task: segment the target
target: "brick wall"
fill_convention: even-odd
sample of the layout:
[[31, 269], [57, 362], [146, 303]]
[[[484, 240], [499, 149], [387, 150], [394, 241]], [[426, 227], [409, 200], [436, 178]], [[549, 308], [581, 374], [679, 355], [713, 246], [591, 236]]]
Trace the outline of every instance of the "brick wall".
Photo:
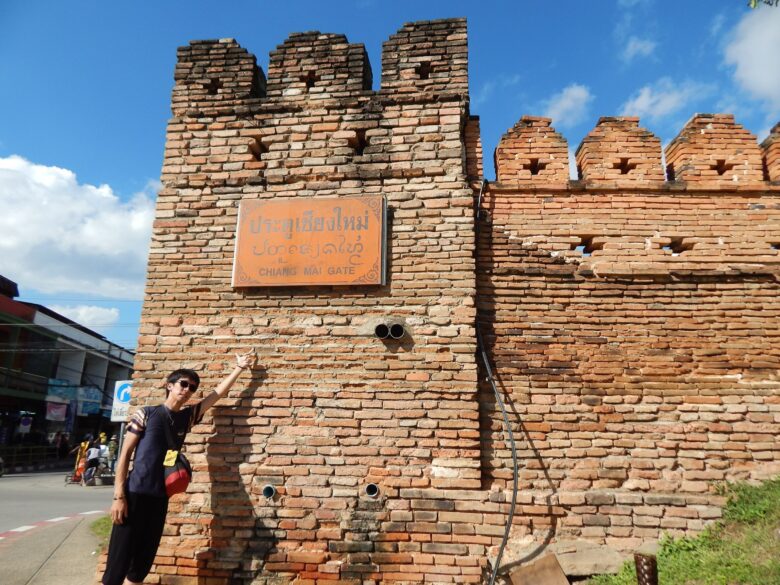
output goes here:
[[[480, 382], [475, 322], [480, 319], [501, 389], [506, 395], [520, 452], [521, 490], [512, 535], [513, 547], [583, 537], [625, 550], [665, 529], [697, 530], [721, 512], [712, 482], [778, 473], [778, 261], [780, 188], [765, 181], [777, 179], [777, 130], [761, 147], [728, 116], [696, 116], [667, 149], [668, 183], [661, 163], [660, 142], [633, 118], [603, 118], [576, 153], [582, 180], [568, 181], [568, 145], [545, 118], [523, 117], [496, 149], [497, 183], [486, 188], [478, 242], [472, 208], [482, 172], [479, 120], [469, 112], [465, 20], [407, 23], [383, 45], [380, 89], [371, 90], [372, 71], [364, 47], [336, 34], [295, 33], [272, 53], [267, 79], [253, 56], [231, 39], [193, 42], [179, 51], [134, 377], [135, 405], [160, 403], [164, 376], [176, 367], [193, 367], [211, 387], [227, 372], [234, 352], [256, 347], [263, 369], [243, 381], [192, 432], [186, 449], [196, 473], [188, 494], [172, 499], [166, 533], [149, 582], [177, 585], [265, 584], [480, 583], [505, 529], [511, 485], [508, 452], [492, 395]], [[238, 204], [248, 199], [385, 195], [389, 209], [388, 280], [385, 286], [233, 289], [230, 285]], [[381, 341], [372, 335], [375, 326], [390, 317], [402, 320], [410, 334], [399, 341]], [[369, 482], [380, 486], [375, 499], [363, 493]], [[271, 500], [261, 494], [267, 484], [278, 490]]]
[[[502, 138], [496, 154], [498, 182], [487, 188], [483, 206], [489, 218], [481, 233], [478, 254], [478, 309], [502, 388], [507, 394], [522, 458], [521, 490], [559, 503], [555, 538], [587, 537], [626, 550], [661, 532], [699, 531], [707, 521], [720, 516], [721, 500], [713, 493], [717, 482], [771, 477], [780, 473], [780, 348], [776, 345], [780, 332], [780, 187], [762, 180], [761, 151], [754, 138], [728, 115], [695, 115], [666, 149], [666, 162], [675, 169], [675, 181], [664, 181], [660, 141], [631, 118], [602, 118], [576, 151], [581, 180], [561, 184], [559, 176], [527, 173], [528, 160], [551, 161], [566, 149], [565, 141], [550, 126], [550, 120], [525, 118]], [[511, 486], [511, 463], [492, 395], [485, 387], [480, 392], [483, 470], [488, 485]], [[534, 531], [533, 519], [526, 533], [539, 537], [545, 530]]]
[[[263, 367], [244, 393], [239, 387], [192, 432], [186, 449], [196, 472], [187, 496], [174, 498], [153, 577], [163, 583], [296, 582], [358, 583], [381, 575], [414, 581], [438, 574], [447, 582], [478, 580], [483, 549], [474, 551], [451, 530], [460, 513], [448, 495], [481, 486], [474, 324], [475, 271], [472, 191], [466, 182], [467, 68], [465, 20], [407, 24], [383, 46], [381, 89], [371, 91], [372, 72], [363, 46], [350, 44], [342, 34], [296, 33], [272, 52], [267, 80], [248, 53], [231, 39], [195, 42], [180, 50], [153, 238], [134, 383], [138, 405], [159, 402], [161, 377], [178, 366], [192, 367], [203, 373], [203, 387], [216, 384], [235, 351], [255, 346]], [[390, 212], [389, 273], [387, 286], [232, 289], [230, 282], [238, 202], [249, 199], [378, 195], [386, 196]], [[410, 334], [400, 341], [381, 341], [372, 335], [375, 325], [390, 316], [402, 320]], [[369, 499], [362, 490], [371, 482], [379, 484], [379, 497]], [[270, 501], [260, 494], [267, 483], [276, 487], [278, 495]]]

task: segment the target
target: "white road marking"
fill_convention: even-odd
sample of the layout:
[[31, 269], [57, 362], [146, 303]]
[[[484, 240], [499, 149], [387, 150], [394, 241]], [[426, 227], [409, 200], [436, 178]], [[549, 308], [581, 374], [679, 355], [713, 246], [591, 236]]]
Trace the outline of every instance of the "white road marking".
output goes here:
[[57, 522], [69, 519], [69, 517], [58, 517], [47, 520], [45, 521], [47, 522]]
[[10, 532], [25, 532], [34, 528], [36, 527], [34, 526], [25, 525], [14, 529], [10, 530]]
[[101, 514], [105, 512], [101, 510], [92, 510], [94, 511], [89, 511], [80, 513], [80, 515], [81, 515]]

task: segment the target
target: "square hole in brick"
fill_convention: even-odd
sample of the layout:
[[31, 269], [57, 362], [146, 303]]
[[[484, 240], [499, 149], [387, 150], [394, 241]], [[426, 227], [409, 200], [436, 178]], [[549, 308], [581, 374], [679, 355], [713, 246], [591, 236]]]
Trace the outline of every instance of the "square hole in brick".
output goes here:
[[253, 138], [250, 142], [249, 149], [253, 156], [256, 161], [260, 161], [262, 159], [262, 155], [267, 153], [269, 151], [268, 146], [263, 143], [260, 138]]
[[693, 243], [685, 240], [687, 239], [683, 237], [674, 237], [669, 244], [662, 247], [662, 250], [670, 252], [672, 256], [678, 256], [684, 252], [688, 251], [693, 249]]
[[725, 159], [716, 160], [716, 164], [710, 166], [711, 170], [715, 170], [718, 175], [723, 175], [727, 172], [731, 170], [736, 166], [732, 163], [728, 163]]
[[619, 161], [613, 163], [613, 169], [621, 170], [620, 171], [621, 174], [628, 174], [637, 167], [637, 164], [632, 162], [629, 158], [620, 158]]
[[580, 236], [580, 243], [570, 245], [572, 250], [581, 253], [583, 257], [589, 257], [594, 251], [603, 249], [603, 243], [594, 244], [594, 236]]
[[368, 140], [366, 136], [366, 129], [356, 129], [354, 137], [349, 139], [348, 143], [354, 150], [356, 156], [362, 156], [365, 148], [368, 144]]
[[300, 79], [305, 85], [307, 91], [314, 87], [319, 78], [314, 71], [309, 71], [306, 75], [301, 77]]
[[523, 165], [523, 168], [529, 170], [532, 176], [538, 175], [540, 171], [544, 170], [548, 163], [546, 163], [537, 158], [531, 158], [528, 163]]
[[423, 62], [418, 65], [417, 70], [418, 78], [424, 80], [429, 79], [432, 67], [430, 62]]
[[206, 89], [208, 95], [216, 95], [222, 87], [221, 81], [217, 77], [209, 80], [208, 84], [204, 84], [204, 88]]

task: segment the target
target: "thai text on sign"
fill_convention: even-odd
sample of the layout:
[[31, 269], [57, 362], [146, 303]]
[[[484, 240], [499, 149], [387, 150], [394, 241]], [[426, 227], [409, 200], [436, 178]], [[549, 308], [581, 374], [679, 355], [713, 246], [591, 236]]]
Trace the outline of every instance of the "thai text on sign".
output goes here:
[[383, 195], [348, 198], [311, 198], [242, 201], [240, 205], [233, 275], [233, 287], [316, 285], [361, 285], [384, 284], [384, 260], [386, 229], [386, 207]]

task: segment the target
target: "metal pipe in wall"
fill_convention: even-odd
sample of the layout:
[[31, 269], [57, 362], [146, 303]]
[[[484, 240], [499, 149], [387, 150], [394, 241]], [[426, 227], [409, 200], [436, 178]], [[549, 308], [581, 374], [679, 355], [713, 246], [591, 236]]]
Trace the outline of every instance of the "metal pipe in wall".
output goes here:
[[375, 326], [374, 332], [375, 336], [380, 339], [387, 339], [390, 335], [390, 328], [386, 323], [381, 323]]
[[393, 323], [389, 328], [389, 333], [392, 338], [397, 340], [402, 338], [406, 333], [406, 331], [403, 325], [399, 323]]

